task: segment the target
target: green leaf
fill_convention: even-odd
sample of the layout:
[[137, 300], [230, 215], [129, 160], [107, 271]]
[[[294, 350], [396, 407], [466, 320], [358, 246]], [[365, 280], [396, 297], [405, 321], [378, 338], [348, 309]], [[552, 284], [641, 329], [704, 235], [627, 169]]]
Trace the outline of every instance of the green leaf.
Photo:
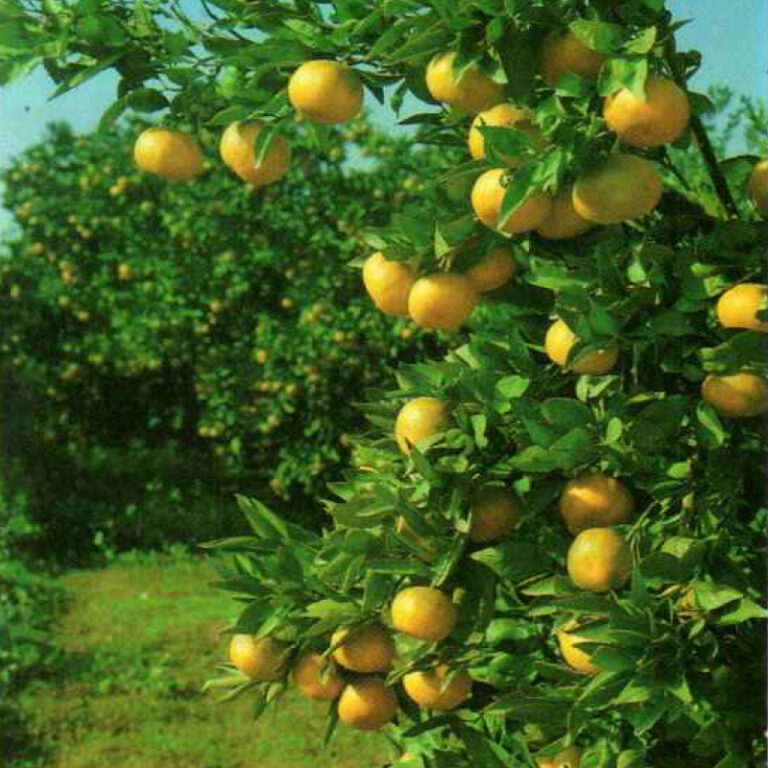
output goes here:
[[548, 454], [558, 467], [564, 470], [570, 470], [589, 462], [594, 455], [594, 448], [589, 430], [582, 428], [576, 428], [569, 432], [550, 446]]
[[506, 543], [483, 549], [472, 553], [471, 559], [481, 563], [487, 567], [501, 578], [512, 582], [516, 582], [539, 574], [546, 570], [548, 558], [539, 548], [531, 544], [516, 542], [506, 542]]
[[126, 98], [127, 104], [133, 109], [140, 112], [150, 113], [162, 110], [168, 107], [169, 103], [165, 96], [159, 90], [148, 88], [142, 88], [129, 93]]
[[645, 99], [645, 84], [648, 74], [648, 62], [645, 57], [639, 58], [614, 57], [608, 60], [601, 70], [598, 83], [598, 91], [601, 96], [610, 96], [622, 88], [626, 88], [640, 98]]
[[274, 539], [289, 542], [291, 539], [286, 526], [282, 520], [262, 503], [256, 499], [252, 499], [241, 495], [236, 495], [237, 504], [246, 517], [251, 527], [260, 538], [269, 540]]
[[331, 513], [338, 525], [354, 528], [369, 528], [377, 526], [384, 520], [393, 516], [394, 510], [391, 504], [376, 498], [372, 495], [362, 495], [343, 503], [331, 507]]
[[577, 400], [568, 398], [550, 398], [543, 403], [541, 407], [543, 417], [552, 425], [560, 428], [560, 431], [565, 432], [576, 428], [590, 426], [593, 422], [593, 414], [591, 408]]
[[305, 614], [312, 618], [333, 621], [340, 625], [347, 623], [353, 623], [361, 618], [361, 614], [360, 610], [356, 604], [352, 602], [340, 602], [330, 599], [326, 599], [308, 604], [305, 610]]
[[506, 400], [516, 399], [522, 396], [529, 388], [531, 380], [525, 377], [516, 375], [510, 375], [498, 380], [495, 385], [495, 390], [497, 394]]
[[515, 455], [511, 462], [514, 468], [524, 472], [550, 472], [558, 467], [558, 463], [550, 455], [549, 451], [539, 446], [531, 446], [524, 449]]
[[603, 53], [615, 53], [619, 51], [624, 31], [620, 25], [603, 22], [580, 19], [573, 22], [568, 26], [574, 35], [587, 45], [590, 49]]

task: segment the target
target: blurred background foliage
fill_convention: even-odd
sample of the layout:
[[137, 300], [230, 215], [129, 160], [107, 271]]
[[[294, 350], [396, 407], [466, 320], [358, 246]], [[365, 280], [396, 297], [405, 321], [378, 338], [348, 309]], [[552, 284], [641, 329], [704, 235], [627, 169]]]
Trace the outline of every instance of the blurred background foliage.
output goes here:
[[[398, 364], [441, 354], [440, 339], [378, 313], [361, 289], [360, 274], [348, 262], [369, 255], [361, 230], [388, 224], [392, 211], [414, 203], [423, 207], [426, 195], [415, 171], [445, 160], [445, 149], [412, 149], [408, 139], [392, 139], [359, 121], [318, 141], [312, 135], [292, 137], [295, 159], [289, 176], [276, 188], [257, 191], [243, 184], [216, 159], [194, 184], [169, 185], [134, 169], [131, 146], [142, 126], [133, 124], [107, 134], [78, 139], [65, 124], [50, 125], [47, 140], [29, 150], [4, 172], [5, 206], [13, 211], [17, 227], [0, 254], [3, 449], [7, 483], [27, 496], [30, 516], [40, 526], [36, 551], [79, 563], [95, 546], [108, 551], [197, 541], [241, 526], [232, 501], [234, 490], [258, 493], [310, 525], [320, 525], [315, 498], [347, 461], [347, 436], [363, 423], [352, 403], [363, 388], [385, 384]], [[349, 140], [358, 144], [356, 162], [345, 162]]]

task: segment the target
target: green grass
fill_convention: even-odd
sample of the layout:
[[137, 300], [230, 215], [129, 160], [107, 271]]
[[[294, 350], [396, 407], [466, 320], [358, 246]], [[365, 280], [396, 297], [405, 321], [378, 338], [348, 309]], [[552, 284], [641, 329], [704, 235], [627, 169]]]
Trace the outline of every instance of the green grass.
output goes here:
[[215, 664], [226, 657], [226, 640], [218, 632], [236, 614], [238, 605], [226, 595], [208, 587], [214, 573], [203, 560], [186, 557], [154, 558], [120, 563], [104, 570], [74, 572], [60, 579], [70, 598], [68, 610], [59, 621], [54, 639], [61, 653], [55, 676], [29, 684], [20, 697], [21, 714], [36, 755], [14, 764], [14, 768], [33, 765], [48, 768], [246, 768], [297, 768], [330, 764], [337, 768], [371, 768], [386, 763], [388, 751], [384, 738], [340, 727], [327, 749], [322, 750], [326, 706], [289, 694], [257, 722], [252, 721], [253, 702], [247, 694], [231, 702], [218, 704], [200, 690], [205, 680], [215, 675]]

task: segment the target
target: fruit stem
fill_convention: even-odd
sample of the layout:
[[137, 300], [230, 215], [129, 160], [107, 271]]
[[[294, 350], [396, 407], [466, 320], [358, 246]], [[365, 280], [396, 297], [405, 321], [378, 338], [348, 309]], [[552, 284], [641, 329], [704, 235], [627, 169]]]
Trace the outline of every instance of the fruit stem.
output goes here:
[[[706, 164], [718, 198], [723, 207], [730, 218], [739, 218], [739, 212], [725, 178], [720, 170], [716, 156], [705, 127], [698, 116], [692, 111], [690, 117], [690, 126]], [[665, 43], [665, 58], [670, 69], [673, 79], [683, 90], [687, 91], [687, 84], [685, 75], [678, 65], [675, 55], [675, 48], [673, 35], [669, 34]]]

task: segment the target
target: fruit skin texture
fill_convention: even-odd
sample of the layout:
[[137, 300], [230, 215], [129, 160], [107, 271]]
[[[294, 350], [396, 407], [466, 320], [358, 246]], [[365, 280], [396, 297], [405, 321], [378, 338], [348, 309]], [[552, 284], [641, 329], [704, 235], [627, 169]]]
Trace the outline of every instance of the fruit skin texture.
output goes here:
[[503, 86], [493, 80], [475, 64], [470, 65], [462, 74], [458, 80], [452, 68], [456, 56], [456, 52], [444, 52], [433, 57], [426, 70], [426, 85], [433, 98], [454, 108], [473, 113], [477, 113], [489, 109], [500, 102], [503, 96]]
[[536, 228], [550, 215], [552, 204], [552, 197], [545, 193], [535, 193], [529, 196], [516, 211], [512, 213], [503, 227], [498, 227], [502, 203], [507, 189], [502, 184], [502, 178], [506, 172], [505, 169], [489, 169], [479, 176], [472, 189], [471, 198], [472, 207], [481, 222], [491, 229], [512, 234], [527, 232]]
[[289, 169], [291, 157], [290, 147], [282, 136], [276, 136], [259, 166], [255, 166], [254, 146], [258, 135], [264, 125], [262, 121], [254, 120], [246, 123], [235, 121], [228, 126], [222, 135], [219, 148], [221, 157], [225, 164], [242, 180], [256, 186], [263, 186], [281, 179]]
[[569, 620], [557, 633], [557, 638], [561, 654], [564, 660], [572, 669], [588, 675], [597, 675], [602, 669], [591, 662], [591, 655], [577, 646], [577, 644], [588, 639], [578, 636], [574, 631], [578, 626], [577, 620]]
[[393, 719], [397, 710], [397, 698], [393, 690], [384, 681], [374, 678], [364, 678], [348, 684], [344, 689], [339, 699], [338, 706], [339, 719], [346, 724], [360, 730], [377, 730]]
[[702, 383], [702, 395], [703, 399], [724, 415], [731, 418], [750, 418], [761, 414], [768, 410], [768, 383], [763, 376], [753, 373], [743, 372], [735, 374], [722, 376], [713, 374], [708, 375]]
[[594, 223], [583, 218], [575, 211], [572, 198], [573, 192], [573, 187], [569, 186], [560, 189], [552, 198], [552, 207], [549, 215], [535, 230], [543, 238], [553, 240], [560, 240], [574, 238], [586, 232], [594, 227]]
[[579, 768], [582, 751], [579, 747], [569, 747], [558, 753], [553, 759], [553, 768]]
[[681, 136], [687, 127], [690, 116], [690, 107], [686, 93], [671, 80], [650, 75], [646, 80], [645, 89], [646, 101], [642, 100], [625, 87], [603, 101], [603, 116], [609, 129], [615, 132], [620, 140], [635, 147], [644, 148], [653, 148], [674, 141]]
[[506, 248], [498, 248], [485, 256], [478, 264], [466, 271], [465, 275], [471, 281], [478, 292], [487, 292], [492, 291], [506, 284], [514, 275], [517, 269], [517, 265], [510, 249]]
[[768, 332], [768, 322], [761, 321], [755, 317], [756, 313], [765, 306], [768, 299], [768, 286], [757, 283], [742, 283], [731, 288], [721, 295], [716, 307], [716, 314], [721, 325], [725, 328], [740, 328]]
[[[548, 329], [545, 339], [545, 350], [550, 359], [561, 367], [565, 367], [569, 352], [577, 341], [577, 337], [562, 319], [558, 319]], [[618, 359], [618, 349], [613, 348], [591, 352], [580, 359], [570, 368], [576, 374], [604, 375], [614, 367]]]
[[437, 642], [447, 637], [454, 628], [457, 618], [456, 606], [449, 597], [437, 588], [418, 586], [405, 588], [396, 595], [392, 605], [392, 623], [396, 630], [429, 642]]
[[401, 452], [407, 456], [410, 452], [410, 444], [414, 444], [443, 430], [448, 426], [448, 415], [444, 404], [436, 398], [420, 397], [412, 400], [405, 404], [398, 413], [395, 424], [395, 437]]
[[238, 670], [253, 680], [263, 682], [281, 680], [285, 671], [286, 659], [285, 652], [287, 647], [282, 643], [268, 637], [261, 638], [244, 634], [237, 634], [232, 637], [229, 647], [229, 658]]
[[421, 707], [441, 711], [448, 711], [457, 708], [471, 695], [472, 681], [469, 675], [465, 672], [458, 672], [447, 686], [442, 686], [451, 669], [446, 665], [440, 665], [433, 669], [425, 671], [417, 671], [404, 675], [402, 681], [405, 691], [412, 700]]
[[[541, 134], [531, 120], [531, 112], [509, 103], [501, 103], [479, 113], [473, 120], [468, 137], [468, 145], [470, 153], [473, 159], [478, 160], [485, 158], [485, 138], [479, 129], [481, 126], [512, 127], [527, 134], [538, 143], [542, 143]], [[511, 168], [520, 164], [520, 157], [504, 156], [504, 160]]]
[[651, 212], [659, 203], [662, 193], [662, 182], [652, 164], [644, 159], [633, 155], [615, 154], [610, 156], [606, 162], [582, 174], [575, 183], [573, 190], [573, 203], [576, 213], [583, 218], [598, 224], [614, 224], [637, 218]]
[[333, 669], [328, 670], [323, 680], [323, 672], [327, 663], [323, 659], [320, 653], [309, 652], [302, 655], [293, 668], [292, 676], [295, 684], [303, 695], [314, 700], [334, 700], [340, 695], [345, 685], [344, 681]]
[[496, 541], [510, 534], [519, 523], [521, 516], [520, 504], [511, 492], [505, 488], [493, 487], [488, 487], [480, 490], [473, 499], [471, 505], [471, 520], [469, 532], [469, 539], [476, 543], [486, 543]]
[[560, 498], [559, 506], [562, 517], [571, 533], [576, 534], [588, 528], [599, 527], [607, 527], [628, 522], [631, 518], [634, 510], [634, 501], [626, 486], [617, 479], [598, 473], [582, 475], [568, 482]]
[[393, 639], [388, 629], [378, 624], [370, 624], [350, 629], [341, 628], [332, 635], [331, 644], [335, 645], [346, 638], [345, 642], [333, 652], [334, 660], [340, 665], [350, 670], [363, 673], [368, 673], [388, 670], [395, 655], [395, 648]]
[[756, 164], [750, 176], [748, 183], [748, 192], [757, 210], [764, 215], [768, 216], [768, 159], [765, 159]]
[[542, 44], [539, 53], [539, 72], [546, 83], [551, 86], [555, 86], [560, 77], [566, 73], [572, 73], [587, 78], [594, 78], [598, 73], [604, 61], [603, 55], [589, 48], [571, 31], [562, 32], [555, 31], [546, 36]]
[[319, 59], [303, 63], [291, 76], [288, 86], [288, 99], [301, 116], [315, 123], [327, 125], [343, 123], [355, 117], [359, 112], [362, 106], [364, 94], [362, 82], [356, 73], [345, 65], [331, 60]]
[[632, 568], [632, 557], [630, 548], [621, 535], [614, 528], [589, 528], [579, 533], [569, 549], [567, 557], [567, 569], [573, 583], [579, 588], [595, 592], [603, 592], [623, 586], [629, 578]]
[[141, 133], [134, 146], [134, 159], [139, 168], [172, 181], [186, 181], [203, 172], [203, 156], [199, 146], [193, 139], [184, 133], [159, 127], [150, 127]]
[[384, 313], [391, 316], [408, 316], [408, 297], [412, 287], [416, 280], [413, 270], [406, 264], [402, 262], [390, 261], [381, 253], [377, 252], [368, 257], [363, 267], [362, 275], [365, 288], [376, 306]]
[[477, 296], [474, 284], [464, 275], [453, 273], [431, 275], [419, 278], [413, 285], [408, 298], [408, 313], [415, 323], [423, 328], [455, 331], [469, 318], [475, 305]]

